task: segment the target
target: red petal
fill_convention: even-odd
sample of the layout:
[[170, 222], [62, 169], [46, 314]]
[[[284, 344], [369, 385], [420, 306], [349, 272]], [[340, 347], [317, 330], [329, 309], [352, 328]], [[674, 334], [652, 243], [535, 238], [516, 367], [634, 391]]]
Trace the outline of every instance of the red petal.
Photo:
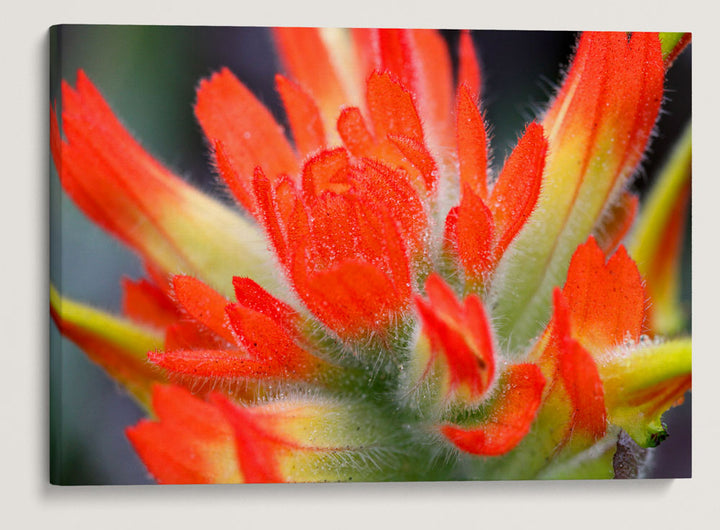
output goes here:
[[282, 301], [276, 298], [251, 279], [247, 278], [233, 277], [233, 284], [237, 300], [239, 304], [260, 313], [272, 319], [287, 330], [294, 329], [296, 321], [299, 317], [297, 312], [289, 305]]
[[[231, 165], [238, 174], [239, 182], [228, 183], [243, 206], [254, 213], [254, 205], [251, 200], [251, 179], [256, 166], [262, 166], [266, 173], [273, 179], [282, 174], [294, 174], [298, 168], [296, 157], [281, 128], [270, 113], [255, 97], [228, 69], [224, 68], [207, 79], [201, 81], [197, 94], [195, 113], [207, 137], [213, 145], [220, 141], [227, 161], [221, 165]], [[235, 190], [239, 187], [245, 191], [239, 193]]]
[[148, 354], [148, 360], [156, 365], [176, 374], [188, 375], [194, 377], [227, 378], [231, 379], [242, 378], [249, 378], [253, 379], [284, 375], [277, 365], [264, 360], [259, 360], [244, 358], [239, 351], [217, 350], [195, 349], [191, 350], [170, 350], [162, 352], [152, 352]]
[[468, 278], [474, 281], [481, 279], [483, 273], [491, 268], [492, 262], [492, 252], [495, 229], [491, 212], [476, 194], [466, 188], [463, 193], [462, 199], [458, 209], [457, 226], [457, 237], [458, 253]]
[[311, 237], [310, 241], [298, 241], [296, 249], [304, 246], [312, 250], [311, 269], [318, 269], [330, 267], [334, 263], [350, 257], [361, 257], [370, 261], [378, 255], [379, 241], [374, 235], [369, 238], [363, 237], [368, 231], [364, 207], [356, 195], [348, 193], [335, 193], [328, 191], [317, 200], [310, 203], [310, 215], [312, 226]]
[[482, 456], [495, 456], [504, 454], [516, 447], [529, 431], [538, 409], [541, 404], [545, 380], [539, 368], [531, 363], [509, 366], [505, 375], [506, 380], [496, 405], [487, 422], [478, 428], [467, 429], [451, 425], [444, 425], [440, 431], [454, 444], [463, 451]]
[[457, 113], [457, 131], [458, 159], [460, 171], [460, 181], [462, 185], [468, 187], [483, 200], [487, 197], [487, 153], [485, 125], [469, 89], [465, 86], [461, 85], [458, 92]]
[[410, 50], [409, 34], [406, 30], [398, 29], [375, 29], [379, 55], [376, 67], [379, 71], [390, 73], [406, 87], [410, 88], [414, 88], [416, 76]]
[[274, 184], [274, 200], [277, 213], [279, 219], [287, 236], [286, 236], [290, 244], [296, 238], [291, 231], [293, 219], [297, 216], [297, 209], [304, 210], [304, 206], [301, 200], [299, 191], [293, 178], [285, 176]]
[[164, 345], [165, 350], [169, 351], [176, 350], [185, 350], [200, 349], [211, 350], [227, 348], [227, 342], [216, 335], [205, 327], [194, 321], [183, 321], [170, 325], [166, 330]]
[[369, 158], [382, 161], [385, 165], [404, 170], [409, 174], [415, 187], [423, 192], [434, 189], [437, 178], [437, 164], [423, 142], [414, 137], [393, 134], [391, 130], [384, 136], [376, 138], [370, 133], [359, 110], [353, 107], [343, 109], [338, 122], [338, 130], [343, 141], [349, 152], [359, 158]]
[[615, 118], [626, 126], [616, 131], [621, 136], [625, 130], [630, 140], [627, 144], [622, 162], [625, 167], [635, 167], [640, 161], [657, 118], [663, 96], [664, 68], [658, 53], [660, 49], [658, 33], [634, 32], [630, 39], [629, 69], [626, 75], [631, 76], [623, 82], [628, 93], [638, 93], [637, 101], [627, 97], [621, 90], [611, 90], [611, 105], [619, 107]]
[[450, 318], [456, 320], [460, 319], [463, 312], [462, 306], [452, 290], [442, 278], [436, 273], [431, 273], [426, 280], [425, 289], [427, 294], [430, 299], [432, 308], [440, 314], [446, 315]]
[[173, 484], [227, 483], [241, 481], [234, 449], [234, 434], [223, 414], [214, 406], [194, 397], [184, 388], [173, 386], [156, 386], [153, 395], [153, 407], [158, 417], [158, 422], [143, 420], [136, 426], [128, 428], [126, 433], [136, 451], [158, 483]]
[[123, 294], [122, 311], [136, 321], [162, 328], [171, 325], [179, 319], [180, 315], [175, 305], [162, 289], [147, 280], [134, 281], [124, 277], [122, 281]]
[[296, 287], [303, 300], [311, 311], [330, 328], [342, 336], [350, 338], [356, 338], [367, 332], [383, 332], [409, 300], [409, 288], [399, 291], [389, 277], [375, 266], [364, 262], [347, 261], [339, 263], [330, 269], [307, 275], [307, 262], [297, 258], [294, 278]]
[[[405, 173], [393, 170], [377, 162], [365, 159], [359, 164], [346, 168], [343, 152], [322, 153], [312, 160], [312, 165], [306, 172], [307, 205], [311, 213], [312, 224], [310, 238], [306, 243], [312, 254], [311, 259], [317, 269], [327, 268], [344, 259], [360, 259], [379, 265], [383, 270], [392, 271], [393, 277], [405, 279], [408, 262], [406, 251], [414, 258], [421, 254], [427, 220], [423, 205]], [[326, 184], [327, 190], [317, 190], [320, 196], [312, 197], [315, 178], [308, 178], [312, 174], [319, 175], [318, 179], [329, 179], [336, 182]]]
[[[294, 286], [303, 301], [323, 322], [340, 333], [355, 336], [364, 331], [384, 331], [396, 311], [409, 302], [411, 287], [409, 254], [413, 258], [420, 255], [427, 223], [424, 206], [404, 172], [393, 170], [377, 162], [365, 159], [351, 164], [347, 153], [343, 148], [319, 153], [309, 160], [303, 171], [303, 187], [306, 212], [298, 207], [288, 219], [288, 232], [297, 230], [297, 237], [292, 237], [293, 257], [287, 261]], [[343, 285], [345, 274], [349, 281], [356, 282], [356, 266], [369, 271], [370, 281], [367, 294], [358, 286]], [[322, 277], [335, 286], [321, 289]], [[356, 313], [361, 315], [357, 323], [349, 324]], [[330, 305], [340, 306], [336, 311]]]
[[[368, 218], [383, 219], [386, 223], [390, 222], [398, 225], [404, 243], [413, 257], [423, 249], [425, 234], [428, 224], [427, 215], [422, 201], [416, 189], [410, 182], [410, 176], [402, 171], [393, 169], [379, 162], [369, 159], [364, 159], [354, 177], [355, 186]], [[392, 232], [390, 228], [386, 227], [385, 231]], [[370, 208], [368, 204], [373, 204], [375, 208]]]
[[324, 118], [325, 129], [329, 130], [334, 124], [341, 106], [348, 101], [336, 72], [317, 28], [291, 28], [275, 27], [273, 31], [278, 50], [284, 64], [291, 76], [304, 88], [309, 92], [318, 103]]
[[592, 236], [586, 243], [578, 247], [572, 258], [563, 292], [570, 308], [572, 333], [582, 344], [596, 356], [628, 340], [638, 341], [641, 333], [644, 317], [645, 296], [641, 277], [635, 264], [622, 246], [606, 264], [604, 255]]
[[265, 366], [266, 372], [257, 374], [262, 375], [278, 374], [287, 378], [298, 379], [306, 378], [319, 366], [320, 362], [294, 343], [294, 334], [291, 335], [270, 317], [238, 304], [233, 304], [227, 307], [227, 313], [231, 324], [241, 343], [245, 348], [250, 356]]
[[345, 145], [350, 152], [357, 157], [366, 156], [371, 156], [376, 143], [375, 139], [369, 131], [367, 127], [360, 111], [357, 107], [346, 107], [342, 111], [338, 119], [337, 126], [338, 131]]
[[588, 433], [595, 439], [600, 439], [605, 434], [607, 422], [603, 388], [602, 383], [592, 356], [576, 341], [567, 336], [561, 344], [561, 351], [558, 365], [561, 378], [572, 402], [574, 431], [583, 431]]
[[195, 320], [231, 344], [235, 344], [235, 338], [230, 330], [226, 317], [225, 308], [229, 303], [224, 297], [197, 279], [187, 276], [174, 276], [172, 281], [176, 300], [185, 311]]
[[464, 387], [469, 394], [469, 399], [475, 401], [482, 397], [493, 380], [495, 365], [494, 347], [490, 326], [482, 302], [473, 294], [465, 300], [465, 307], [460, 305], [451, 289], [436, 273], [429, 276], [425, 287], [429, 298], [429, 303], [418, 297], [415, 301], [423, 323], [423, 332], [429, 337], [434, 352], [441, 352], [447, 364], [450, 381], [450, 390], [453, 391], [460, 386]]
[[286, 183], [281, 182], [277, 189], [276, 198], [279, 213], [282, 217], [289, 247], [289, 254], [287, 257], [287, 263], [288, 271], [292, 266], [292, 259], [298, 251], [297, 249], [307, 243], [311, 238], [311, 222], [308, 210], [305, 205], [300, 196], [300, 192], [296, 190], [294, 186], [287, 185], [283, 186]]
[[556, 371], [552, 377], [559, 377], [568, 395], [569, 402], [570, 423], [567, 437], [576, 432], [586, 433], [593, 439], [599, 439], [605, 434], [607, 413], [605, 407], [603, 386], [593, 357], [573, 337], [577, 335], [572, 318], [572, 309], [560, 289], [554, 290], [554, 312], [552, 322], [552, 336], [545, 353], [545, 358], [555, 364]]
[[260, 168], [257, 168], [253, 180], [253, 189], [258, 211], [257, 216], [264, 226], [265, 230], [279, 260], [282, 265], [287, 266], [290, 255], [290, 245], [292, 244], [283, 228], [282, 221], [276, 208], [279, 203], [269, 180], [265, 177]]
[[495, 356], [491, 325], [482, 302], [477, 295], [469, 295], [465, 301], [465, 307], [467, 327], [477, 346], [479, 351], [483, 352], [483, 358], [485, 362], [488, 382], [493, 380], [495, 368]]
[[368, 81], [367, 92], [368, 109], [371, 117], [376, 137], [383, 139], [389, 135], [407, 137], [420, 143], [424, 141], [422, 126], [411, 93], [388, 74], [373, 73]]
[[416, 29], [408, 30], [411, 34], [410, 42], [415, 62], [416, 82], [413, 88], [418, 96], [417, 104], [424, 123], [428, 126], [429, 139], [433, 140], [432, 147], [438, 149], [438, 152], [453, 141], [453, 132], [448, 118], [452, 112], [454, 92], [452, 82], [453, 78], [451, 62], [446, 43], [439, 31], [432, 29]]
[[284, 104], [297, 149], [301, 155], [305, 156], [325, 146], [326, 141], [322, 118], [313, 98], [299, 86], [280, 75], [276, 75], [276, 85]]
[[428, 192], [435, 189], [438, 177], [438, 168], [435, 161], [425, 145], [410, 138], [405, 137], [389, 136], [389, 140], [398, 147], [404, 156], [418, 169], [424, 180], [425, 188]]
[[458, 81], [458, 91], [460, 91], [460, 87], [465, 85], [472, 100], [476, 100], [480, 98], [481, 84], [481, 74], [472, 38], [468, 30], [461, 32], [459, 44], [458, 57], [459, 62]]
[[279, 483], [284, 482], [279, 471], [275, 455], [277, 451], [272, 439], [255, 420], [251, 412], [240, 407], [235, 406], [225, 397], [219, 394], [213, 394], [211, 398], [213, 402], [222, 412], [226, 420], [231, 426], [233, 430], [237, 456], [245, 482], [250, 483]]
[[429, 127], [434, 144], [445, 146], [451, 141], [452, 133], [447, 121], [451, 111], [453, 93], [452, 86], [452, 71], [450, 59], [445, 42], [441, 35], [435, 30], [381, 29], [375, 31], [377, 37], [379, 60], [376, 69], [389, 73], [407, 89], [417, 96], [418, 110], [423, 122]]
[[459, 206], [452, 207], [446, 216], [445, 225], [443, 246], [443, 250], [453, 255], [457, 255], [457, 246], [458, 242], [457, 235], [457, 225], [459, 214]]
[[51, 147], [63, 187], [83, 212], [99, 225], [139, 252], [149, 261], [171, 255], [176, 260], [185, 262], [186, 268], [191, 269], [190, 262], [183, 254], [183, 249], [174, 245], [173, 234], [166, 233], [167, 225], [160, 217], [160, 211], [182, 208], [184, 199], [180, 196], [190, 189], [183, 181], [164, 168], [143, 149], [122, 126], [99, 92], [81, 70], [77, 76], [77, 91], [63, 81], [62, 88], [63, 112], [63, 129], [68, 142], [60, 140], [56, 117], [51, 111]]
[[493, 188], [490, 199], [490, 206], [493, 212], [497, 235], [496, 257], [500, 257], [522, 227], [532, 212], [539, 196], [548, 145], [543, 133], [543, 128], [539, 124], [531, 123], [506, 162]]
[[255, 208], [256, 208], [251, 191], [247, 183], [247, 178], [238, 171], [229, 156], [221, 140], [215, 140], [212, 145], [214, 156], [215, 167], [219, 175], [235, 198], [246, 210], [254, 215], [257, 215]]

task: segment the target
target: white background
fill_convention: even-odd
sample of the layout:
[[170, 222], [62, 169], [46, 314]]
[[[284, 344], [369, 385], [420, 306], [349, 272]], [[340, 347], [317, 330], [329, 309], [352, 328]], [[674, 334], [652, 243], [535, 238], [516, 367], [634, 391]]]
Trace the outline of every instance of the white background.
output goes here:
[[[0, 456], [0, 518], [5, 528], [61, 527], [106, 529], [166, 527], [181, 528], [422, 528], [481, 527], [584, 528], [706, 528], [716, 525], [720, 517], [718, 443], [720, 439], [720, 349], [716, 346], [718, 283], [717, 229], [720, 189], [718, 114], [720, 89], [718, 36], [719, 9], [699, 0], [604, 0], [584, 3], [568, 0], [481, 3], [456, 0], [417, 1], [362, 0], [351, 6], [340, 0], [269, 1], [203, 0], [93, 2], [89, 0], [14, 1], [3, 7], [3, 26], [0, 32], [3, 77], [0, 87], [1, 180], [0, 329]], [[220, 487], [53, 487], [48, 484], [47, 239], [47, 196], [48, 26], [60, 23], [90, 23], [424, 27], [491, 29], [614, 30], [693, 31], [694, 174], [693, 179], [693, 317], [694, 339], [693, 428], [693, 478], [688, 480], [492, 483], [295, 485]]]

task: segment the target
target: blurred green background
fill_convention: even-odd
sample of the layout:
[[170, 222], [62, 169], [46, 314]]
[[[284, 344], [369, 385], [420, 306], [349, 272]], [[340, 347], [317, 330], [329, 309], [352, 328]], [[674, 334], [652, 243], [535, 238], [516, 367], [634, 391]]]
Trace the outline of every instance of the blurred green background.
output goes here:
[[[193, 184], [227, 201], [227, 196], [211, 172], [208, 152], [192, 111], [195, 89], [199, 80], [226, 65], [270, 108], [280, 123], [286, 123], [274, 87], [274, 76], [280, 69], [268, 30], [264, 28], [63, 25], [50, 30], [50, 99], [59, 102], [60, 79], [74, 83], [77, 70], [81, 67], [97, 85], [123, 123], [155, 157]], [[52, 323], [50, 335], [50, 481], [55, 484], [143, 484], [152, 482], [124, 436], [124, 428], [137, 422], [143, 415], [130, 399], [71, 343], [62, 339]], [[483, 31], [472, 33], [483, 67], [483, 103], [491, 128], [494, 163], [500, 166], [527, 122], [534, 118], [552, 94], [572, 53], [577, 34], [569, 32]], [[50, 168], [50, 279], [64, 295], [112, 311], [120, 310], [120, 276], [139, 278], [143, 274], [140, 262], [134, 255], [87, 220], [62, 192], [55, 170]], [[686, 51], [669, 72], [664, 109], [650, 153], [634, 186], [643, 195], [669, 148], [691, 116], [690, 49]], [[685, 404], [666, 415], [670, 436], [655, 452], [651, 477], [689, 477], [691, 472], [691, 406], [689, 396]], [[690, 309], [690, 228], [688, 223], [684, 261], [683, 296]], [[444, 31], [455, 59], [457, 31]]]

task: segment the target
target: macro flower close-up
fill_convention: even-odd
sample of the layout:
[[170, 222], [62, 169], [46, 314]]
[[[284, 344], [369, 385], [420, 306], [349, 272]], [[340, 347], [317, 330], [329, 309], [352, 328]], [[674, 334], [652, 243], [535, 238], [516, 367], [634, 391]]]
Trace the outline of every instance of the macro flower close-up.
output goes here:
[[[487, 106], [503, 99], [503, 87], [488, 98], [484, 53], [474, 32], [397, 29], [273, 28], [269, 32], [279, 64], [273, 81], [280, 111], [230, 67], [214, 66], [181, 88], [194, 91], [192, 109], [215, 183], [198, 186], [174, 160], [159, 161], [83, 66], [63, 80], [50, 105], [50, 151], [62, 192], [84, 216], [136, 254], [143, 268], [121, 278], [122, 302], [117, 310], [86, 302], [52, 278], [49, 310], [56, 329], [132, 397], [143, 417], [119, 428], [150, 478], [159, 484], [637, 478], [648, 476], [655, 448], [674, 435], [665, 414], [689, 398], [692, 370], [689, 304], [682, 291], [691, 184], [691, 126], [688, 120], [669, 148], [658, 123], [670, 98], [665, 81], [675, 62], [689, 53], [689, 33], [589, 32], [568, 35], [573, 43], [546, 97], [514, 132], [506, 151], [497, 139], [504, 123], [491, 121]], [[86, 271], [82, 281], [111, 274], [105, 269]], [[159, 135], [172, 133], [172, 126], [158, 122]], [[661, 161], [648, 170], [650, 155]]]

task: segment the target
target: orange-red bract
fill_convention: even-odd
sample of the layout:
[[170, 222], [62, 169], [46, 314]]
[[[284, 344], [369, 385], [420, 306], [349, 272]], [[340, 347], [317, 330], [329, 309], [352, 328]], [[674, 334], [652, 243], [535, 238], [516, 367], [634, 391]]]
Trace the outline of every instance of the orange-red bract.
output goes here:
[[454, 425], [444, 425], [441, 430], [444, 435], [458, 448], [469, 453], [482, 456], [495, 456], [504, 454], [513, 449], [529, 431], [538, 409], [541, 405], [545, 380], [538, 367], [532, 364], [520, 364], [509, 367], [506, 377], [505, 385], [498, 400], [497, 407], [492, 410], [488, 419], [478, 426], [470, 427], [462, 427]]

